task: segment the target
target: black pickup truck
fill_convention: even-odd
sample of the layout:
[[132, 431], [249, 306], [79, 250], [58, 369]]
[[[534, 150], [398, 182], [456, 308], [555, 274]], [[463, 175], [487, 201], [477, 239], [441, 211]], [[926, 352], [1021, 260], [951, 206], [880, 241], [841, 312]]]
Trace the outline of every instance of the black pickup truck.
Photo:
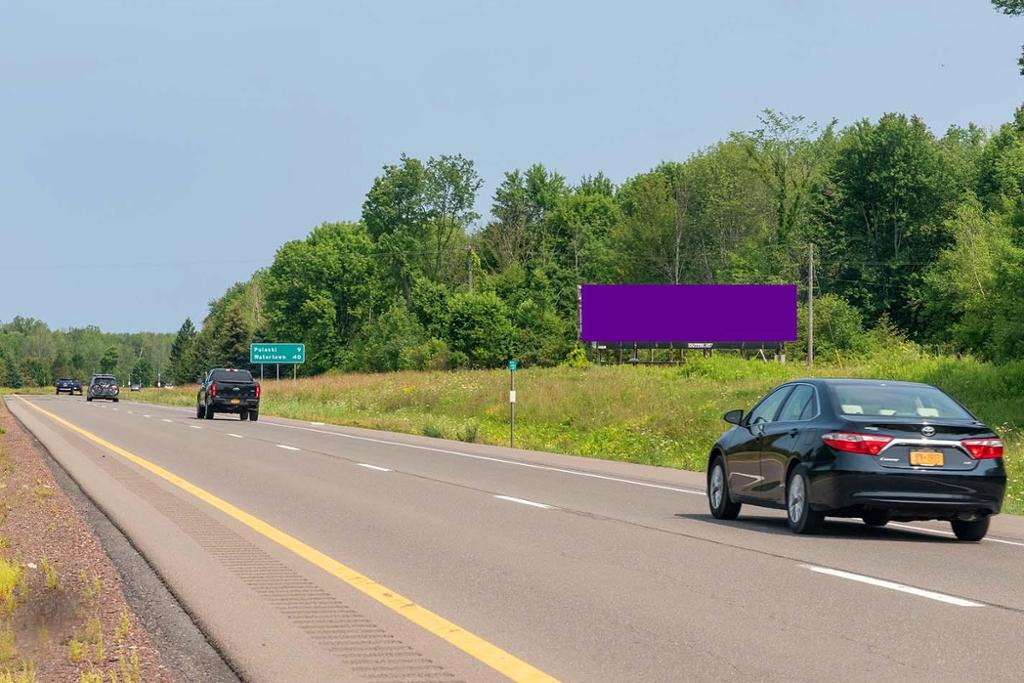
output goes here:
[[217, 368], [210, 371], [200, 385], [197, 395], [196, 419], [213, 419], [215, 413], [238, 413], [241, 420], [258, 421], [261, 389], [248, 370]]
[[56, 396], [62, 393], [67, 393], [70, 395], [76, 394], [83, 395], [83, 390], [82, 385], [79, 380], [71, 378], [60, 378], [56, 380], [55, 387]]

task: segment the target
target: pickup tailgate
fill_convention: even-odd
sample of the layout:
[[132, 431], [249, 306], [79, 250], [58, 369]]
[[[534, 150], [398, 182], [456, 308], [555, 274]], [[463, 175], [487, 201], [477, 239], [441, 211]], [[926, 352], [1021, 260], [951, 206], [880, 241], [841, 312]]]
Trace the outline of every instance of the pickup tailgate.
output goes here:
[[257, 398], [257, 384], [252, 382], [215, 381], [214, 386], [216, 387], [215, 394], [218, 399], [253, 399]]

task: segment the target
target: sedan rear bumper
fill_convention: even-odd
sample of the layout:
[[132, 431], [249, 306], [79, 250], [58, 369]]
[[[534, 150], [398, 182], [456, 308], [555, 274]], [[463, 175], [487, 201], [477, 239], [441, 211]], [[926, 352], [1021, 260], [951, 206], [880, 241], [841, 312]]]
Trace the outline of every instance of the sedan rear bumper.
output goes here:
[[813, 469], [808, 473], [811, 485], [810, 496], [812, 508], [834, 515], [860, 516], [865, 510], [885, 510], [895, 519], [947, 519], [990, 515], [1000, 512], [1006, 486], [1006, 476], [1001, 461], [981, 461], [976, 469], [970, 473], [918, 472], [873, 472], [832, 469]]

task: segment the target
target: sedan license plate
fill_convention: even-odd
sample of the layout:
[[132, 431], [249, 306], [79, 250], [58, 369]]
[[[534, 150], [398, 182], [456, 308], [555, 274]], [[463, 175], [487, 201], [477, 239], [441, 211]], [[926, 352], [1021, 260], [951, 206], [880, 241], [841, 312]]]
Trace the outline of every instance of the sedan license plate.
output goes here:
[[944, 455], [942, 452], [930, 451], [910, 451], [910, 464], [917, 466], [938, 466], [940, 467], [944, 465]]
[[[231, 404], [238, 404], [240, 403], [240, 399], [232, 399], [231, 402]], [[939, 454], [940, 456], [940, 461], [941, 459], [941, 454]]]

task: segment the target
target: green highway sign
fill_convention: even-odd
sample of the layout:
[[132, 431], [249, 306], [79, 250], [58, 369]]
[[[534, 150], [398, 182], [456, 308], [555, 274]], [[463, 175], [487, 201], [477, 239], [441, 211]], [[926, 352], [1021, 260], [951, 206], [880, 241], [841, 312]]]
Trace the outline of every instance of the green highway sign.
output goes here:
[[283, 363], [300, 364], [305, 362], [305, 345], [301, 343], [252, 343], [250, 347], [250, 363], [254, 364], [263, 363]]
[[508, 361], [508, 367], [510, 371], [516, 371], [518, 363], [518, 361], [513, 359]]

